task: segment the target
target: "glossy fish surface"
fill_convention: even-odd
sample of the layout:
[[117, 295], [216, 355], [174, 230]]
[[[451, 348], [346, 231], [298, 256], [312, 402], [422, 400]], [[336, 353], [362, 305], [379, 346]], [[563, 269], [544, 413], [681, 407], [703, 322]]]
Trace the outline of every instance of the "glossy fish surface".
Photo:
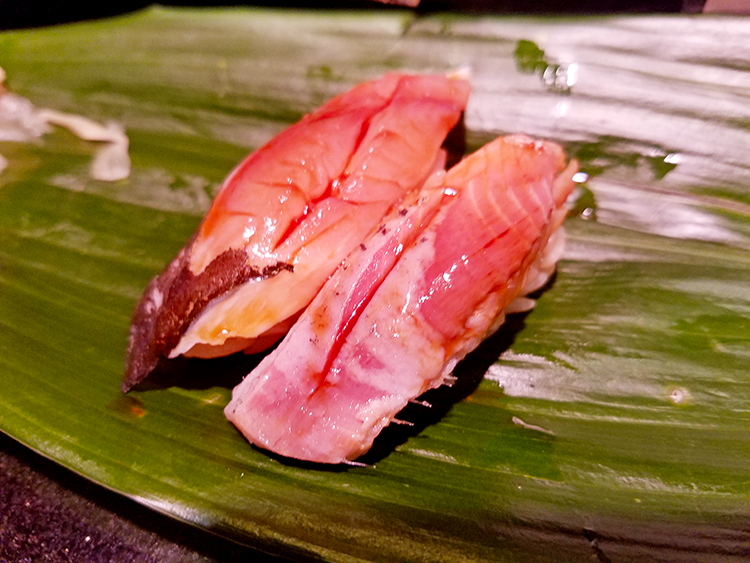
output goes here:
[[432, 171], [444, 168], [445, 156], [441, 144], [460, 119], [469, 95], [469, 82], [454, 76], [392, 74], [359, 85], [323, 105], [249, 156], [229, 175], [196, 233], [165, 270], [148, 285], [133, 315], [123, 388], [125, 392], [148, 376], [160, 360], [181, 355], [210, 358], [242, 351], [261, 351], [279, 340], [341, 262], [395, 207], [411, 202]]
[[345, 261], [319, 293], [281, 343], [235, 388], [225, 413], [251, 443], [284, 456], [321, 463], [339, 463], [355, 459], [370, 448], [375, 438], [413, 398], [442, 384], [457, 362], [502, 324], [505, 313], [526, 309], [534, 303], [522, 296], [543, 286], [553, 271], [563, 245], [561, 224], [567, 211], [563, 205], [572, 188], [576, 163], [568, 164], [560, 146], [518, 135], [496, 139], [445, 173], [436, 175], [425, 184], [418, 202], [395, 213]]

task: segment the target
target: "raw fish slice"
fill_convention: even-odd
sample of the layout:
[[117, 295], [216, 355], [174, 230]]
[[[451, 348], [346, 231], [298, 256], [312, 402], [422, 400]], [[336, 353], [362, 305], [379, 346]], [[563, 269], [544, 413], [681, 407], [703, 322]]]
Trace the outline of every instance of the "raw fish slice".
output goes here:
[[417, 215], [418, 206], [373, 235], [334, 274], [276, 350], [271, 353], [236, 387], [225, 413], [251, 443], [285, 456], [323, 463], [337, 463], [355, 459], [370, 448], [375, 437], [410, 400], [441, 384], [460, 360], [503, 322], [505, 310], [527, 309], [529, 303], [515, 300], [545, 283], [561, 253], [562, 231], [558, 230], [566, 211], [563, 205], [572, 188], [575, 162], [567, 167], [561, 147], [519, 135], [497, 139], [450, 170], [439, 183], [444, 194], [458, 194], [447, 199], [430, 222], [410, 220]]
[[249, 156], [229, 175], [197, 232], [164, 272], [149, 284], [134, 313], [123, 387], [126, 391], [146, 377], [162, 358], [180, 355], [215, 357], [242, 350], [258, 351], [272, 344], [281, 337], [343, 259], [382, 221], [384, 216], [401, 203], [413, 201], [417, 191], [434, 169], [444, 167], [445, 155], [440, 146], [460, 118], [470, 92], [467, 80], [441, 75], [390, 75], [365, 83], [332, 100]]

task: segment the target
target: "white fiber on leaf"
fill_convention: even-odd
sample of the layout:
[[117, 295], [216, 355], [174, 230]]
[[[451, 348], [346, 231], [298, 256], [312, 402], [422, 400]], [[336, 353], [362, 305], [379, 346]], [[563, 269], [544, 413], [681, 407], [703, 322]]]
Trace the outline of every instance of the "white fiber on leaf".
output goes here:
[[39, 115], [39, 111], [26, 99], [13, 93], [6, 92], [5, 94], [0, 93], [0, 141], [26, 142], [41, 136], [49, 131], [49, 127], [46, 121]]
[[[6, 90], [3, 84], [6, 77], [5, 71], [0, 66], [0, 141], [27, 142], [50, 132], [50, 125], [62, 126], [81, 139], [87, 141], [107, 143], [98, 149], [90, 168], [92, 179], [110, 182], [126, 178], [130, 175], [131, 164], [128, 152], [129, 144], [128, 138], [121, 126], [115, 123], [103, 125], [84, 116], [56, 111], [51, 109], [38, 109], [27, 99]], [[0, 173], [8, 167], [8, 161], [0, 155]]]
[[104, 126], [86, 117], [57, 111], [48, 109], [42, 109], [38, 111], [39, 116], [48, 123], [66, 128], [79, 138], [88, 141], [111, 142], [121, 142], [125, 136], [123, 131], [120, 127]]
[[128, 139], [121, 127], [113, 122], [107, 125], [107, 130], [111, 131], [115, 140], [106, 144], [97, 150], [96, 154], [90, 168], [90, 173], [93, 178], [97, 180], [112, 182], [124, 179], [130, 175], [131, 167], [131, 163], [128, 151], [129, 144]]

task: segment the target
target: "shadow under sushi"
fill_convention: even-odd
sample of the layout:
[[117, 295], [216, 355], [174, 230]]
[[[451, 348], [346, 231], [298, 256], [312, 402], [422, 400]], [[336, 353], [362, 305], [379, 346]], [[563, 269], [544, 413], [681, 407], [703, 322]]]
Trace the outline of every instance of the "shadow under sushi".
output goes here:
[[525, 319], [528, 313], [521, 313], [508, 316], [505, 322], [498, 331], [486, 339], [457, 365], [452, 374], [454, 379], [452, 384], [439, 387], [428, 391], [402, 410], [396, 418], [404, 424], [389, 424], [376, 438], [371, 449], [357, 460], [358, 464], [373, 465], [390, 455], [396, 448], [422, 432], [428, 427], [440, 422], [450, 411], [455, 404], [465, 399], [476, 391], [491, 365], [495, 363], [500, 355], [512, 345], [517, 335], [525, 327]]
[[177, 387], [190, 390], [202, 390], [214, 387], [221, 387], [231, 389], [238, 385], [246, 375], [252, 371], [270, 350], [260, 354], [248, 355], [240, 352], [229, 356], [210, 359], [186, 358], [181, 356], [173, 359], [161, 359], [154, 370], [150, 373], [148, 377], [133, 387], [134, 391], [151, 391]]
[[409, 404], [395, 418], [402, 423], [392, 423], [382, 430], [366, 453], [352, 462], [332, 465], [300, 460], [280, 455], [252, 445], [254, 449], [287, 466], [303, 469], [332, 472], [336, 473], [346, 471], [354, 467], [372, 466], [392, 454], [395, 449], [445, 417], [454, 405], [474, 393], [490, 366], [497, 361], [498, 357], [511, 346], [517, 335], [525, 326], [525, 319], [528, 313], [521, 313], [508, 316], [505, 322], [498, 331], [485, 340], [458, 364], [452, 373], [453, 383], [428, 391]]

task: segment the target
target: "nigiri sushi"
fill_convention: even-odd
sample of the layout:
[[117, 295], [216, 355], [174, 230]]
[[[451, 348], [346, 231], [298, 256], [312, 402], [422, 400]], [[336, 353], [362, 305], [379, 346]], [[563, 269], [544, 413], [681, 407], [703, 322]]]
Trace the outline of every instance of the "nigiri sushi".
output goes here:
[[422, 188], [419, 201], [396, 212], [342, 263], [279, 345], [235, 389], [224, 413], [251, 443], [280, 455], [302, 460], [333, 464], [354, 460], [369, 449], [376, 437], [412, 399], [443, 383], [459, 360], [502, 324], [505, 313], [527, 309], [534, 303], [524, 296], [542, 286], [550, 276], [562, 251], [564, 203], [572, 188], [576, 162], [567, 163], [563, 150], [556, 144], [518, 135], [495, 139], [445, 173], [436, 173]]
[[445, 152], [440, 146], [460, 119], [469, 95], [469, 82], [458, 76], [393, 74], [362, 84], [333, 99], [250, 155], [228, 176], [198, 230], [170, 264], [147, 287], [133, 314], [123, 386], [125, 392], [143, 380], [163, 358], [174, 358], [180, 355], [209, 358], [241, 351], [260, 352], [280, 339], [346, 256], [398, 206], [413, 202], [420, 187], [433, 172], [445, 167]]

